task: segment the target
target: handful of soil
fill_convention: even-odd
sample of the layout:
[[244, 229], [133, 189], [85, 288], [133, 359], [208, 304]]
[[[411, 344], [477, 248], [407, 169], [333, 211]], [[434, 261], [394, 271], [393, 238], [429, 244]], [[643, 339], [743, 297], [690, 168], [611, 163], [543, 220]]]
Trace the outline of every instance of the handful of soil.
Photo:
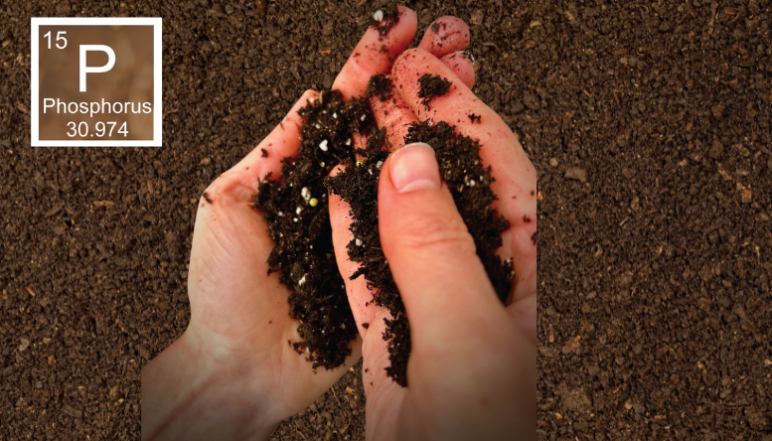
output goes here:
[[[391, 149], [385, 138], [385, 129], [375, 130], [373, 114], [366, 100], [360, 97], [345, 104], [339, 91], [323, 91], [315, 102], [308, 104], [299, 111], [304, 123], [301, 129], [301, 145], [295, 158], [283, 158], [282, 181], [272, 180], [270, 174], [260, 183], [254, 206], [263, 212], [275, 245], [269, 258], [269, 272], [279, 272], [281, 281], [293, 291], [288, 298], [291, 317], [300, 320], [299, 333], [303, 341], [289, 343], [299, 352], [306, 352], [314, 368], [321, 366], [330, 369], [340, 365], [350, 353], [349, 342], [356, 337], [356, 327], [333, 251], [327, 190], [339, 195], [351, 206], [353, 240], [346, 246], [350, 259], [362, 265], [350, 278], [364, 276], [374, 293], [373, 301], [391, 311], [394, 320], [387, 320], [384, 340], [388, 341], [391, 365], [386, 374], [403, 387], [407, 385], [406, 367], [411, 348], [409, 324], [400, 295], [381, 247], [378, 226], [377, 194], [380, 170]], [[429, 120], [411, 125], [404, 143], [425, 142], [435, 149], [441, 175], [450, 188], [456, 205], [474, 240], [480, 257], [500, 299], [504, 302], [510, 291], [514, 275], [511, 261], [503, 262], [494, 252], [502, 245], [501, 235], [510, 224], [489, 206], [496, 198], [490, 188], [490, 167], [484, 168], [479, 157], [480, 142], [456, 134], [455, 127], [443, 122], [433, 125]], [[389, 100], [391, 84], [383, 75], [372, 77], [367, 94]], [[365, 149], [353, 149], [353, 133], [369, 135]], [[346, 165], [346, 170], [335, 177], [327, 177], [333, 168], [340, 164]]]
[[343, 162], [350, 162], [354, 157], [352, 142], [352, 133], [369, 133], [374, 126], [374, 120], [368, 103], [360, 98], [344, 103], [341, 94], [336, 91], [323, 91], [317, 99], [298, 111], [304, 122], [300, 132], [301, 142], [297, 156], [283, 159], [282, 180], [273, 180], [270, 173], [259, 185], [254, 207], [260, 209], [269, 225], [269, 232], [275, 244], [268, 261], [269, 273], [278, 271], [281, 280], [292, 292], [288, 298], [291, 318], [300, 320], [298, 332], [302, 340], [298, 342], [289, 342], [299, 353], [307, 353], [314, 369], [320, 366], [330, 369], [341, 365], [350, 353], [349, 342], [356, 337], [357, 329], [348, 301], [344, 284], [335, 260], [329, 215], [329, 201], [323, 180], [335, 166]]
[[[382, 250], [378, 224], [378, 184], [381, 167], [391, 151], [385, 140], [385, 128], [369, 138], [365, 151], [357, 152], [366, 157], [336, 176], [326, 179], [326, 186], [350, 205], [353, 221], [350, 228], [355, 238], [346, 246], [350, 259], [361, 264], [361, 268], [352, 275], [351, 280], [363, 275], [368, 282], [367, 287], [374, 291], [375, 304], [388, 308], [394, 320], [386, 320], [386, 331], [383, 336], [388, 342], [391, 365], [386, 374], [403, 387], [407, 385], [406, 369], [411, 348], [410, 328], [403, 303]], [[501, 301], [505, 302], [511, 290], [514, 274], [511, 260], [504, 262], [494, 253], [502, 244], [501, 234], [509, 228], [509, 222], [489, 206], [496, 198], [490, 187], [491, 182], [490, 167], [484, 168], [479, 157], [480, 142], [457, 134], [454, 127], [442, 121], [435, 125], [429, 120], [410, 126], [403, 143], [425, 142], [435, 150], [441, 175], [449, 187], [457, 208], [475, 241], [477, 252]], [[386, 101], [384, 89], [392, 86], [381, 76], [373, 76], [368, 87], [368, 94]], [[435, 89], [423, 93], [429, 99], [447, 93], [449, 85], [438, 95]], [[434, 86], [441, 80], [437, 78], [426, 82]]]

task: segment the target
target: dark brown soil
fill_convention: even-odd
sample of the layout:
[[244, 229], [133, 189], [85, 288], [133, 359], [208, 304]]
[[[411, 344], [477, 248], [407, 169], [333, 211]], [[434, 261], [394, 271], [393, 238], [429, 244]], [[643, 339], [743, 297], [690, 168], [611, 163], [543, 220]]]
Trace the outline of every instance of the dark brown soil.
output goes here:
[[449, 80], [443, 78], [436, 74], [430, 74], [426, 73], [419, 78], [420, 88], [418, 95], [419, 98], [422, 98], [422, 103], [428, 110], [429, 104], [433, 98], [447, 94], [452, 84]]
[[[754, 0], [730, 3], [696, 0], [676, 3], [654, 2], [405, 2], [418, 12], [420, 31], [441, 15], [455, 15], [470, 23], [476, 78], [475, 93], [511, 125], [539, 171], [539, 440], [683, 439], [772, 440], [769, 403], [772, 398], [771, 295], [772, 142], [770, 4]], [[196, 202], [210, 181], [237, 162], [277, 125], [305, 88], [327, 89], [382, 2], [232, 1], [137, 2], [5, 1], [0, 4], [0, 312], [0, 437], [8, 439], [139, 439], [139, 368], [182, 334], [190, 318], [185, 284]], [[29, 147], [30, 16], [164, 16], [164, 148], [33, 149]], [[360, 370], [349, 373], [312, 407], [281, 424], [271, 439], [291, 441], [364, 439], [364, 406]]]
[[316, 99], [299, 110], [303, 123], [300, 134], [301, 144], [295, 157], [284, 158], [280, 181], [269, 175], [260, 183], [258, 193], [254, 196], [255, 204], [269, 224], [269, 231], [275, 244], [268, 261], [270, 272], [279, 272], [281, 281], [293, 291], [288, 299], [291, 317], [301, 321], [297, 331], [303, 340], [289, 343], [300, 353], [306, 352], [314, 368], [321, 366], [330, 369], [340, 366], [351, 352], [349, 344], [358, 333], [347, 297], [346, 290], [335, 260], [329, 214], [329, 202], [323, 179], [341, 162], [350, 162], [355, 158], [352, 135], [356, 133], [369, 135], [374, 126], [374, 119], [368, 103], [361, 97], [345, 103], [339, 91], [322, 91]]
[[[399, 22], [399, 11], [396, 3], [392, 3], [387, 6], [376, 11], [371, 17], [369, 21], [369, 25], [377, 29], [380, 36], [386, 36], [391, 28]], [[376, 19], [375, 14], [378, 13], [383, 14], [380, 20]]]
[[392, 84], [390, 78], [387, 76], [382, 74], [378, 74], [371, 77], [366, 88], [366, 96], [370, 97], [373, 96], [377, 96], [382, 101], [386, 101], [392, 97]]

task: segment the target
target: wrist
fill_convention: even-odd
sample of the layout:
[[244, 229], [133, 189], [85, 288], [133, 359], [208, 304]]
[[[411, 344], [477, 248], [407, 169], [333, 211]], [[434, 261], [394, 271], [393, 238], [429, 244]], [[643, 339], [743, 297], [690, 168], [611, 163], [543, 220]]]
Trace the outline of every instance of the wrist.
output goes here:
[[142, 440], [246, 439], [253, 440], [267, 439], [282, 418], [268, 392], [246, 366], [235, 363], [225, 353], [208, 350], [206, 343], [199, 339], [191, 324], [184, 334], [169, 347], [146, 365], [142, 372]]

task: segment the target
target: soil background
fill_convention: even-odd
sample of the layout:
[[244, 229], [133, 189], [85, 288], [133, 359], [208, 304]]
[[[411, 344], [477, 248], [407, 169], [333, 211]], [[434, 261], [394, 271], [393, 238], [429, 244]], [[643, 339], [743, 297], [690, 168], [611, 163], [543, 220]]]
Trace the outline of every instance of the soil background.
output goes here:
[[[511, 125], [539, 170], [539, 325], [538, 439], [553, 440], [681, 439], [686, 440], [772, 440], [772, 295], [769, 288], [772, 271], [772, 178], [770, 1], [765, 0], [636, 2], [468, 1], [404, 3], [419, 12], [419, 34], [438, 16], [453, 14], [470, 23], [477, 78], [475, 92]], [[182, 2], [56, 1], [5, 1], [0, 4], [0, 416], [0, 439], [139, 439], [140, 368], [184, 331], [190, 316], [185, 284], [197, 200], [208, 183], [248, 153], [280, 120], [304, 89], [329, 87], [381, 2], [230, 1], [195, 0]], [[29, 143], [29, 18], [35, 16], [163, 16], [164, 144], [163, 148], [30, 148]], [[276, 440], [363, 439], [364, 403], [358, 365], [309, 409], [283, 423], [271, 437]]]

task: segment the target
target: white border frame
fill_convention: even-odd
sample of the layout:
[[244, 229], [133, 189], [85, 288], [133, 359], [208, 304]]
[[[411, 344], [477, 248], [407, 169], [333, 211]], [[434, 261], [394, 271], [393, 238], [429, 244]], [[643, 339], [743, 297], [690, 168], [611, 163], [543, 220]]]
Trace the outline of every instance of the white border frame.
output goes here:
[[[31, 146], [38, 147], [162, 147], [162, 18], [143, 18], [113, 17], [101, 18], [97, 17], [81, 18], [46, 17], [32, 17], [31, 23]], [[107, 26], [118, 25], [127, 26], [136, 25], [153, 25], [154, 53], [154, 97], [153, 140], [97, 141], [39, 140], [39, 29], [40, 25], [80, 25]]]

